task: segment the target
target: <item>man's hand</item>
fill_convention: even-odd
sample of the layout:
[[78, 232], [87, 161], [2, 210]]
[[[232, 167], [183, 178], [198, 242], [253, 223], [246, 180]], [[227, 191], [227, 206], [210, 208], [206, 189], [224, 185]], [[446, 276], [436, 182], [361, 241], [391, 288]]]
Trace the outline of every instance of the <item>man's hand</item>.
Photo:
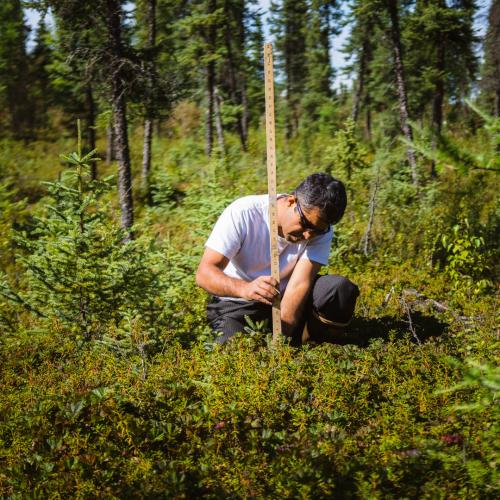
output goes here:
[[279, 295], [278, 282], [271, 276], [261, 276], [252, 281], [245, 283], [242, 288], [242, 298], [249, 300], [253, 300], [261, 302], [265, 304], [271, 305], [275, 297]]
[[279, 292], [277, 288], [278, 284], [271, 276], [261, 276], [250, 282], [245, 281], [225, 275], [223, 271], [230, 260], [223, 255], [209, 248], [206, 248], [199, 266], [196, 276], [196, 283], [210, 293], [217, 296], [222, 296], [240, 298], [258, 301], [268, 305], [272, 305], [272, 301]]

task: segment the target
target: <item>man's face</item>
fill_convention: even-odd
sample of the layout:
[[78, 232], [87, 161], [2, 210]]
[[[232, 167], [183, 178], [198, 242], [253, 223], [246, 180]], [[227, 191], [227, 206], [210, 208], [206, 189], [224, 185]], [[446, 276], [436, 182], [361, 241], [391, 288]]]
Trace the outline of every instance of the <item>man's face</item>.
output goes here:
[[319, 208], [306, 209], [300, 205], [300, 203], [295, 196], [291, 195], [286, 198], [284, 210], [281, 213], [281, 218], [279, 228], [279, 234], [288, 241], [295, 243], [304, 240], [308, 240], [315, 236], [328, 232], [330, 228], [329, 224], [322, 219]]

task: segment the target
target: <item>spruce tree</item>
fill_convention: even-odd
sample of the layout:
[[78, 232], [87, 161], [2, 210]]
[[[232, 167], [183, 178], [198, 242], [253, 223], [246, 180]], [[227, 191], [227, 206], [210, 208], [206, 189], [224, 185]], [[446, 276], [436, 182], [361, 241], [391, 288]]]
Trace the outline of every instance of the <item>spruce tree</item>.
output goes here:
[[165, 258], [156, 251], [152, 242], [139, 240], [122, 243], [125, 234], [113, 221], [108, 212], [109, 196], [112, 186], [112, 179], [92, 180], [90, 174], [90, 163], [97, 161], [93, 152], [83, 155], [80, 139], [78, 151], [63, 157], [68, 167], [59, 180], [46, 183], [48, 198], [44, 208], [33, 220], [34, 228], [28, 233], [20, 231], [16, 239], [21, 252], [18, 256], [18, 263], [24, 271], [22, 278], [23, 290], [18, 292], [8, 285], [5, 276], [0, 285], [0, 294], [12, 302], [16, 302], [42, 321], [62, 323], [69, 333], [86, 340], [100, 339], [110, 328], [118, 327], [131, 316], [143, 319], [147, 328], [158, 333], [165, 310], [162, 295], [166, 290], [166, 283], [156, 269]]
[[486, 101], [490, 103], [495, 117], [500, 117], [500, 0], [493, 0], [488, 15], [488, 27], [484, 43], [484, 62], [482, 72], [482, 80], [481, 85], [486, 98]]
[[157, 4], [156, 0], [147, 0], [142, 6], [146, 12], [144, 17], [147, 31], [147, 36], [146, 49], [151, 52], [150, 60], [145, 62], [146, 72], [148, 73], [147, 80], [148, 91], [146, 95], [143, 148], [142, 169], [142, 185], [143, 193], [149, 201], [151, 201], [150, 190], [151, 152], [153, 131], [154, 103], [152, 97], [155, 84], [156, 61], [155, 58], [157, 24], [156, 20], [157, 10]]
[[349, 36], [348, 42], [344, 49], [354, 59], [350, 70], [356, 74], [356, 80], [354, 86], [354, 91], [351, 115], [352, 120], [356, 122], [363, 107], [365, 108], [365, 133], [368, 138], [371, 136], [370, 81], [373, 56], [376, 44], [375, 43], [377, 19], [378, 16], [373, 4], [368, 4], [362, 1], [356, 1], [353, 5], [350, 20], [353, 27]]
[[[84, 150], [88, 152], [96, 149], [96, 118], [98, 114], [109, 106], [102, 76], [99, 67], [103, 53], [102, 49], [105, 32], [101, 23], [94, 22], [90, 11], [80, 4], [75, 12], [71, 5], [59, 1], [56, 5], [51, 3], [53, 9], [54, 29], [52, 35], [51, 60], [47, 67], [54, 101], [65, 113], [65, 125], [72, 130], [75, 119], [81, 119], [84, 124], [85, 145]], [[92, 177], [97, 178], [97, 165], [92, 163]], [[76, 29], [77, 20], [72, 17], [71, 13], [78, 17], [78, 29]]]
[[271, 20], [272, 31], [276, 36], [276, 66], [283, 76], [285, 89], [286, 108], [285, 113], [285, 132], [287, 138], [291, 138], [298, 130], [301, 112], [300, 103], [305, 88], [307, 71], [306, 60], [306, 35], [308, 6], [306, 0], [283, 0], [279, 3], [272, 0], [270, 10], [272, 14]]
[[[400, 122], [402, 131], [405, 137], [410, 144], [413, 139], [412, 129], [411, 129], [408, 103], [406, 77], [404, 67], [400, 25], [400, 10], [398, 0], [383, 0], [389, 16], [389, 27], [388, 32], [391, 41], [393, 56], [394, 73], [398, 97]], [[410, 145], [407, 148], [407, 156], [411, 170], [413, 183], [417, 188], [419, 184], [416, 157], [413, 147]]]
[[248, 26], [248, 32], [246, 46], [248, 61], [245, 69], [248, 92], [247, 101], [247, 106], [249, 110], [249, 119], [252, 126], [257, 127], [265, 108], [264, 81], [264, 72], [263, 53], [264, 39], [262, 21], [262, 14], [259, 10], [249, 15]]
[[[407, 16], [403, 32], [404, 42], [409, 49], [406, 64], [410, 94], [410, 107], [415, 118], [422, 118], [430, 110], [428, 114], [435, 142], [439, 141], [444, 117], [444, 108], [446, 101], [460, 102], [468, 94], [471, 83], [475, 78], [477, 67], [477, 58], [474, 51], [477, 40], [472, 27], [475, 7], [473, 2], [452, 2], [450, 6], [443, 0], [420, 0], [416, 2], [415, 10]], [[434, 164], [431, 164], [431, 175], [435, 175]]]
[[249, 114], [247, 94], [247, 74], [246, 67], [248, 63], [246, 51], [246, 43], [248, 30], [247, 23], [250, 16], [248, 5], [248, 0], [224, 0], [222, 16], [224, 20], [222, 24], [223, 50], [223, 60], [219, 66], [219, 77], [220, 85], [230, 105], [225, 107], [232, 115], [234, 127], [239, 136], [242, 148], [246, 150]]
[[306, 68], [307, 73], [303, 99], [303, 105], [306, 117], [314, 122], [318, 117], [319, 108], [332, 97], [332, 81], [334, 72], [330, 60], [330, 37], [339, 31], [337, 25], [339, 18], [336, 1], [328, 0], [311, 0], [309, 8], [306, 36], [306, 55], [307, 59]]
[[[182, 70], [188, 74], [194, 88], [200, 94], [204, 95], [205, 115], [205, 152], [208, 157], [213, 154], [216, 129], [216, 89], [218, 84], [217, 73], [217, 68], [224, 52], [222, 34], [223, 9], [220, 0], [189, 0], [187, 7], [187, 14], [180, 22], [179, 33], [184, 43], [180, 51], [180, 59]], [[219, 131], [219, 147], [222, 138]]]
[[30, 81], [30, 92], [34, 110], [33, 115], [34, 125], [36, 129], [47, 128], [48, 112], [49, 108], [54, 104], [54, 98], [51, 85], [49, 70], [53, 56], [53, 51], [51, 45], [52, 40], [43, 16], [38, 25], [35, 37], [35, 46], [30, 55], [31, 62], [30, 67], [30, 72], [31, 76]]
[[25, 23], [21, 0], [3, 0], [0, 4], [0, 97], [1, 110], [0, 114], [3, 124], [3, 128], [9, 131], [13, 137], [28, 139], [31, 135], [31, 121], [32, 117], [27, 86], [29, 71], [29, 60], [26, 50], [26, 44], [28, 29]]
[[71, 54], [79, 54], [79, 59], [85, 61], [85, 69], [93, 75], [93, 81], [97, 80], [104, 86], [111, 103], [115, 134], [115, 147], [118, 160], [118, 185], [122, 227], [127, 233], [127, 239], [132, 237], [133, 213], [132, 178], [128, 134], [127, 100], [143, 74], [141, 67], [133, 53], [124, 23], [123, 1], [117, 0], [95, 0], [84, 2], [77, 0], [47, 0], [47, 4], [53, 9], [55, 15], [64, 26], [71, 42], [69, 46], [74, 49]]

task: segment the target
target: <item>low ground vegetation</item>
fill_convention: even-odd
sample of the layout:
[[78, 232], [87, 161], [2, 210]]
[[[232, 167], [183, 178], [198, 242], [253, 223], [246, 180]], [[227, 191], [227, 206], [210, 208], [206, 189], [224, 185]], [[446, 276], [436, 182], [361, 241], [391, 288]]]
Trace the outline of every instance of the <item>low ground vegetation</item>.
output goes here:
[[[266, 191], [263, 131], [251, 134], [248, 153], [239, 153], [236, 138], [228, 136], [226, 157], [206, 161], [195, 138], [169, 137], [154, 143], [153, 204], [138, 203], [134, 242], [125, 242], [118, 226], [112, 167], [99, 163], [100, 181], [89, 181], [88, 166], [93, 157], [77, 153], [59, 161], [57, 154], [69, 144], [22, 146], [11, 141], [2, 142], [0, 201], [0, 299], [2, 396], [0, 400], [0, 493], [7, 498], [96, 497], [190, 498], [194, 497], [491, 498], [498, 497], [498, 339], [496, 312], [498, 210], [496, 205], [497, 173], [470, 168], [458, 170], [446, 160], [437, 179], [426, 178], [427, 159], [420, 158], [423, 187], [416, 191], [399, 142], [357, 148], [351, 123], [339, 135], [310, 138], [306, 153], [300, 136], [279, 157], [279, 190], [286, 192], [311, 171], [328, 170], [348, 183], [349, 207], [336, 232], [327, 272], [347, 275], [361, 287], [353, 328], [335, 344], [292, 348], [285, 342], [272, 348], [267, 325], [249, 323], [246, 334], [222, 347], [216, 345], [203, 317], [207, 295], [195, 287], [194, 274], [206, 237], [222, 208], [236, 196]], [[461, 147], [470, 149], [475, 137], [457, 137]], [[131, 155], [138, 155], [140, 144], [136, 141]], [[28, 182], [28, 169], [37, 173]], [[489, 144], [480, 133], [477, 140]]]

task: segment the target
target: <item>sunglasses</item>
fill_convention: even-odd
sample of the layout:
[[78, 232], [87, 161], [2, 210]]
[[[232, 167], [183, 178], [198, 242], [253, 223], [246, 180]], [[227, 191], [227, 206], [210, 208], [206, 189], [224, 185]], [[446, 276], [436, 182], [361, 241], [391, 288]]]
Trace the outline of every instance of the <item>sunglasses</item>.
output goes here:
[[311, 224], [304, 215], [297, 197], [295, 198], [297, 210], [300, 218], [300, 223], [304, 231], [308, 231], [313, 232], [317, 235], [325, 234], [329, 232], [331, 226], [329, 225], [324, 229], [320, 229]]

